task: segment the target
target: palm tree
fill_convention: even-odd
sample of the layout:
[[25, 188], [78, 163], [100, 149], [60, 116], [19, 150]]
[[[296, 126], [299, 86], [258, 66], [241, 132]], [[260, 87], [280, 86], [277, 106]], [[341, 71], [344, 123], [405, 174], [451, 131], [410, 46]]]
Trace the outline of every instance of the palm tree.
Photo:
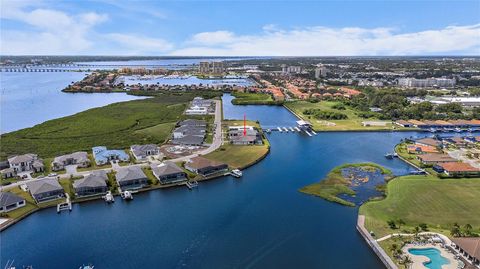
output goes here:
[[471, 235], [471, 230], [474, 228], [469, 224], [468, 223], [464, 226], [465, 234], [469, 236]]
[[413, 262], [411, 259], [407, 254], [406, 256], [404, 256], [402, 261], [400, 262], [406, 267], [404, 268], [409, 268], [410, 266]]
[[392, 244], [389, 248], [389, 250], [393, 253], [395, 253], [397, 251], [398, 247], [398, 245], [396, 244]]

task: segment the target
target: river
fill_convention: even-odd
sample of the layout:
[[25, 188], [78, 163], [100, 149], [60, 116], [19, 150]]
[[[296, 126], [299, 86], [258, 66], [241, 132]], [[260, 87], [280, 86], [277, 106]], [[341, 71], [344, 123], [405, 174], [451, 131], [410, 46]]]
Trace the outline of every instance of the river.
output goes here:
[[[190, 191], [185, 187], [152, 191], [136, 195], [133, 202], [120, 201], [108, 206], [102, 201], [74, 204], [72, 212], [57, 214], [55, 209], [46, 209], [33, 214], [1, 233], [1, 265], [9, 259], [15, 259], [17, 265], [32, 265], [36, 268], [78, 268], [81, 264], [93, 263], [96, 268], [357, 268], [383, 268], [383, 266], [355, 229], [358, 208], [346, 207], [298, 192], [299, 188], [319, 180], [335, 166], [348, 162], [376, 162], [389, 168], [397, 175], [406, 174], [411, 168], [398, 159], [388, 160], [383, 157], [400, 139], [418, 135], [414, 132], [339, 132], [321, 133], [313, 137], [298, 134], [274, 132], [268, 136], [271, 143], [271, 152], [263, 161], [245, 171], [241, 180], [228, 177], [201, 183], [198, 188]], [[296, 118], [282, 107], [262, 106], [233, 106], [225, 95], [224, 106], [225, 118], [237, 118], [246, 112], [250, 119], [258, 118], [265, 125], [293, 125]]]

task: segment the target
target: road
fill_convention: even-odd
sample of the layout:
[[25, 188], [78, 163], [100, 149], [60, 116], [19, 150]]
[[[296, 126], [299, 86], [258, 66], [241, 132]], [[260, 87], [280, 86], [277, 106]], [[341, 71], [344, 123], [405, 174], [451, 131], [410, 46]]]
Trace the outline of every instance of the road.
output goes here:
[[[215, 104], [214, 134], [212, 143], [209, 147], [205, 149], [190, 155], [169, 160], [175, 162], [187, 161], [187, 160], [200, 155], [204, 155], [212, 152], [219, 148], [223, 144], [222, 123], [222, 104], [220, 100], [214, 100]], [[30, 179], [17, 182], [4, 186], [0, 186], [0, 190], [5, 190], [13, 188], [37, 180], [38, 179]], [[85, 176], [95, 171], [103, 170], [108, 172], [113, 169], [118, 169], [119, 165], [115, 164], [110, 168], [105, 168], [101, 169], [77, 172], [73, 175], [78, 176]], [[73, 169], [69, 169], [67, 173], [58, 175], [61, 178], [70, 178], [72, 174]], [[133, 166], [148, 167], [149, 163], [144, 163], [140, 164], [133, 164], [120, 167], [123, 167]], [[153, 161], [152, 164], [160, 164], [160, 161]]]

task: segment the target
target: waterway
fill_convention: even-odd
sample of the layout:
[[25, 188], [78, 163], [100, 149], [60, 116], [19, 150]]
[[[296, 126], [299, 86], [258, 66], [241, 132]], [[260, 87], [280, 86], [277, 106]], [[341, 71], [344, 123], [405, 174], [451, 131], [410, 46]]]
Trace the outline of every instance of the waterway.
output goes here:
[[71, 115], [91, 108], [98, 107], [118, 102], [144, 98], [142, 97], [131, 96], [124, 93], [64, 93], [60, 91], [72, 82], [80, 80], [87, 74], [78, 72], [39, 73], [7, 72], [0, 72], [0, 133], [5, 133], [32, 126], [48, 120]]
[[[346, 207], [298, 192], [299, 188], [320, 180], [334, 167], [343, 163], [374, 162], [385, 166], [398, 175], [407, 173], [411, 168], [400, 160], [386, 160], [383, 155], [391, 150], [400, 139], [418, 135], [414, 132], [375, 132], [321, 133], [313, 137], [303, 136], [299, 134], [274, 132], [268, 136], [271, 143], [271, 152], [262, 162], [244, 171], [242, 179], [228, 177], [201, 183], [198, 188], [190, 191], [185, 187], [152, 191], [135, 195], [135, 200], [127, 203], [120, 200], [109, 206], [102, 201], [74, 204], [72, 212], [57, 214], [54, 208], [37, 212], [4, 231], [0, 235], [1, 265], [7, 260], [15, 259], [17, 266], [32, 265], [36, 268], [77, 268], [82, 264], [93, 263], [96, 268], [320, 268], [376, 269], [384, 267], [355, 229], [358, 208]], [[266, 125], [293, 125], [296, 119], [293, 115], [280, 107], [264, 106], [233, 106], [225, 97], [224, 104], [225, 118], [236, 118], [246, 113], [249, 118], [258, 119]]]

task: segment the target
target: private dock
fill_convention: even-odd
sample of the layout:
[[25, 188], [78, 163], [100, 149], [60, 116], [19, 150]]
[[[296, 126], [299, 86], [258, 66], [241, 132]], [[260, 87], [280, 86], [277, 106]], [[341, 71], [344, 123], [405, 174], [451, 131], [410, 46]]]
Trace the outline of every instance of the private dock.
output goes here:
[[198, 187], [198, 185], [199, 185], [197, 181], [187, 181], [185, 184], [187, 187], [188, 188], [191, 190], [192, 189]]
[[59, 212], [66, 210], [72, 211], [72, 204], [70, 200], [69, 194], [67, 192], [66, 195], [66, 201], [62, 203], [57, 204], [57, 213], [61, 213]]

